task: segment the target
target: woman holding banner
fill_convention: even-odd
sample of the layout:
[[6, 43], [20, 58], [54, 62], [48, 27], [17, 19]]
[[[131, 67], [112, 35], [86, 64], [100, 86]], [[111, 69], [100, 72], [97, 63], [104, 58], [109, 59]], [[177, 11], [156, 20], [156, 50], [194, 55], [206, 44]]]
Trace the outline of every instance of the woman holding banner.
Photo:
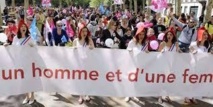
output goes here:
[[162, 41], [158, 50], [160, 52], [167, 52], [165, 51], [174, 52], [178, 52], [179, 50], [179, 48], [176, 37], [174, 33], [175, 32], [169, 31], [167, 31], [164, 37], [164, 41], [163, 42]]
[[[85, 48], [94, 49], [95, 47], [93, 41], [91, 37], [91, 35], [88, 28], [86, 26], [82, 26], [84, 27], [80, 28], [78, 39], [77, 37], [73, 42], [73, 46], [76, 48]], [[91, 98], [89, 96], [85, 96], [85, 99], [83, 98], [84, 96], [80, 96], [79, 101], [78, 99], [79, 104], [83, 104], [84, 102], [85, 101], [90, 102]]]
[[[147, 37], [146, 34], [146, 30], [145, 28], [141, 26], [141, 27], [138, 28], [136, 34], [133, 39], [129, 42], [127, 49], [128, 50], [131, 52], [135, 50], [137, 51], [148, 52], [146, 53], [150, 52], [148, 50], [148, 42], [146, 42]], [[127, 102], [128, 102], [132, 99], [130, 97], [126, 97], [125, 100]], [[133, 97], [134, 100], [138, 101], [140, 100], [136, 97]]]
[[[20, 21], [18, 26], [18, 30], [17, 34], [13, 39], [12, 45], [16, 45], [21, 46], [25, 45], [33, 47], [34, 46], [37, 44], [31, 37], [30, 34], [30, 32], [26, 23], [25, 24], [23, 19], [21, 20]], [[34, 93], [32, 92], [27, 94], [26, 93], [26, 98], [24, 99], [23, 104], [28, 104], [26, 103], [30, 104], [33, 104], [35, 101], [34, 97]], [[4, 46], [10, 45], [8, 44], [4, 44]]]
[[[181, 52], [178, 45], [176, 37], [173, 31], [167, 31], [164, 37], [164, 41], [162, 42], [161, 43], [159, 48], [158, 51], [163, 53], [164, 52]], [[163, 102], [163, 98], [161, 97], [159, 97], [158, 101], [161, 105]], [[165, 101], [170, 102], [172, 101], [170, 99], [169, 96], [166, 96], [165, 99]]]
[[148, 52], [148, 43], [146, 41], [147, 38], [146, 33], [146, 29], [143, 27], [139, 27], [137, 30], [135, 37], [130, 41], [128, 45], [127, 50], [131, 51], [135, 49], [142, 51]]
[[[191, 43], [189, 47], [191, 53], [195, 54], [200, 53], [206, 53], [211, 52], [212, 54], [212, 50], [210, 50], [210, 36], [207, 30], [203, 29], [205, 28], [201, 28], [199, 29], [198, 30], [197, 41]], [[196, 104], [198, 103], [195, 98], [192, 98], [190, 99], [186, 97], [184, 102], [188, 104]]]

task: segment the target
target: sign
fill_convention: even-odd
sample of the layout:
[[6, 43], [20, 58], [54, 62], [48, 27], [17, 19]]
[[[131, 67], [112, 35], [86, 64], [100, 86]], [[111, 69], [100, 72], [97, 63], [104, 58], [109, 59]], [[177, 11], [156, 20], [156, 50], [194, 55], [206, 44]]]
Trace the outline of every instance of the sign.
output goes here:
[[11, 46], [7, 47], [0, 47], [0, 85], [1, 89], [0, 94], [1, 96], [21, 94], [28, 92], [44, 91], [49, 92], [62, 92], [77, 95], [106, 96], [122, 97], [129, 96], [184, 96], [192, 97], [201, 96], [213, 96], [213, 68], [212, 64], [213, 59], [213, 55], [208, 53], [198, 54], [190, 54], [167, 52], [161, 53], [155, 52], [151, 53], [135, 52], [130, 52], [126, 50], [108, 49], [95, 49], [91, 50], [86, 48], [76, 48], [78, 49], [62, 47], [39, 47], [17, 46]]

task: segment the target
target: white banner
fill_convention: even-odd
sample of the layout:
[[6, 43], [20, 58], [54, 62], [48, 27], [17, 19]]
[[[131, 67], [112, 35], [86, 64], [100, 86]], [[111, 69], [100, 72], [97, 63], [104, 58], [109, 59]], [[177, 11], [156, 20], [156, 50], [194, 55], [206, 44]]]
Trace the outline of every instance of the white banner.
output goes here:
[[33, 91], [62, 92], [78, 95], [111, 96], [119, 97], [130, 96], [190, 96], [188, 97], [197, 96], [213, 96], [213, 68], [212, 63], [213, 59], [213, 55], [209, 54], [196, 54], [172, 53], [168, 52], [162, 53], [145, 53], [135, 52], [131, 53], [127, 50], [105, 49], [96, 49], [90, 50], [81, 48], [77, 49], [61, 47], [30, 47], [22, 46], [20, 47], [10, 46], [8, 47], [0, 47], [0, 88], [0, 96], [20, 94]]

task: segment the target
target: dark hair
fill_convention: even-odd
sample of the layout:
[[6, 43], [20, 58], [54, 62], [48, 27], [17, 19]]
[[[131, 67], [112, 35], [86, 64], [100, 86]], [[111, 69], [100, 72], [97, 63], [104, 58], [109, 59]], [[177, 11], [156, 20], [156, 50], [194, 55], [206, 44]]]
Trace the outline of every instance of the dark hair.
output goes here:
[[12, 18], [8, 18], [6, 22], [6, 24], [11, 23], [15, 24], [15, 22]]
[[[204, 46], [208, 49], [210, 46], [210, 40], [209, 42], [210, 38], [210, 35], [208, 31], [207, 30], [203, 31], [206, 32], [208, 36], [208, 39], [204, 42]], [[200, 46], [201, 42], [202, 41], [197, 41], [197, 46]], [[203, 34], [202, 35], [203, 37]]]
[[[22, 37], [21, 30], [21, 26], [18, 30], [17, 34], [17, 38], [20, 39]], [[25, 37], [29, 37], [30, 32], [29, 31], [29, 30], [25, 24], [26, 28], [26, 32]]]
[[[141, 44], [144, 45], [145, 45], [147, 37], [147, 29], [144, 29], [139, 33], [144, 32], [144, 37]], [[139, 34], [137, 34], [136, 36], [135, 34], [136, 44], [140, 43], [139, 42], [139, 36], [138, 38]]]
[[90, 21], [95, 21], [96, 17], [96, 15], [92, 14], [90, 17]]
[[164, 41], [167, 42], [168, 42], [168, 38], [167, 37], [168, 33], [171, 33], [173, 35], [172, 44], [176, 43], [177, 40], [176, 37], [173, 32], [170, 31], [166, 32], [166, 33], [164, 37]]
[[85, 43], [88, 45], [89, 45], [89, 41], [90, 33], [89, 29], [85, 26], [80, 30], [79, 35], [78, 37], [80, 41], [82, 39], [81, 34], [83, 30], [83, 29], [87, 29], [87, 35], [85, 39]]

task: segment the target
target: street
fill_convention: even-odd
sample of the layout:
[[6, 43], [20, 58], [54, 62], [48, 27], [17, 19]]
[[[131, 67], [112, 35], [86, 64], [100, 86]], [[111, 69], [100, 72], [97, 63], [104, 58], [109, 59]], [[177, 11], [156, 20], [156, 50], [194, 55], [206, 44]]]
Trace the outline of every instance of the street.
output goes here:
[[132, 100], [128, 103], [124, 101], [124, 98], [120, 98], [102, 97], [92, 97], [92, 101], [89, 103], [85, 103], [81, 105], [78, 104], [78, 96], [72, 96], [68, 94], [63, 93], [63, 94], [39, 92], [36, 92], [35, 95], [37, 102], [31, 105], [22, 105], [21, 103], [24, 98], [24, 95], [11, 96], [7, 97], [0, 97], [0, 107], [213, 107], [213, 99], [209, 98], [204, 98], [200, 100], [197, 101], [200, 102], [196, 105], [188, 105], [184, 104], [183, 98], [173, 97], [171, 97], [172, 103], [166, 103], [160, 104], [158, 103], [158, 99], [155, 97], [144, 98], [140, 98], [140, 100], [139, 102], [135, 101]]

